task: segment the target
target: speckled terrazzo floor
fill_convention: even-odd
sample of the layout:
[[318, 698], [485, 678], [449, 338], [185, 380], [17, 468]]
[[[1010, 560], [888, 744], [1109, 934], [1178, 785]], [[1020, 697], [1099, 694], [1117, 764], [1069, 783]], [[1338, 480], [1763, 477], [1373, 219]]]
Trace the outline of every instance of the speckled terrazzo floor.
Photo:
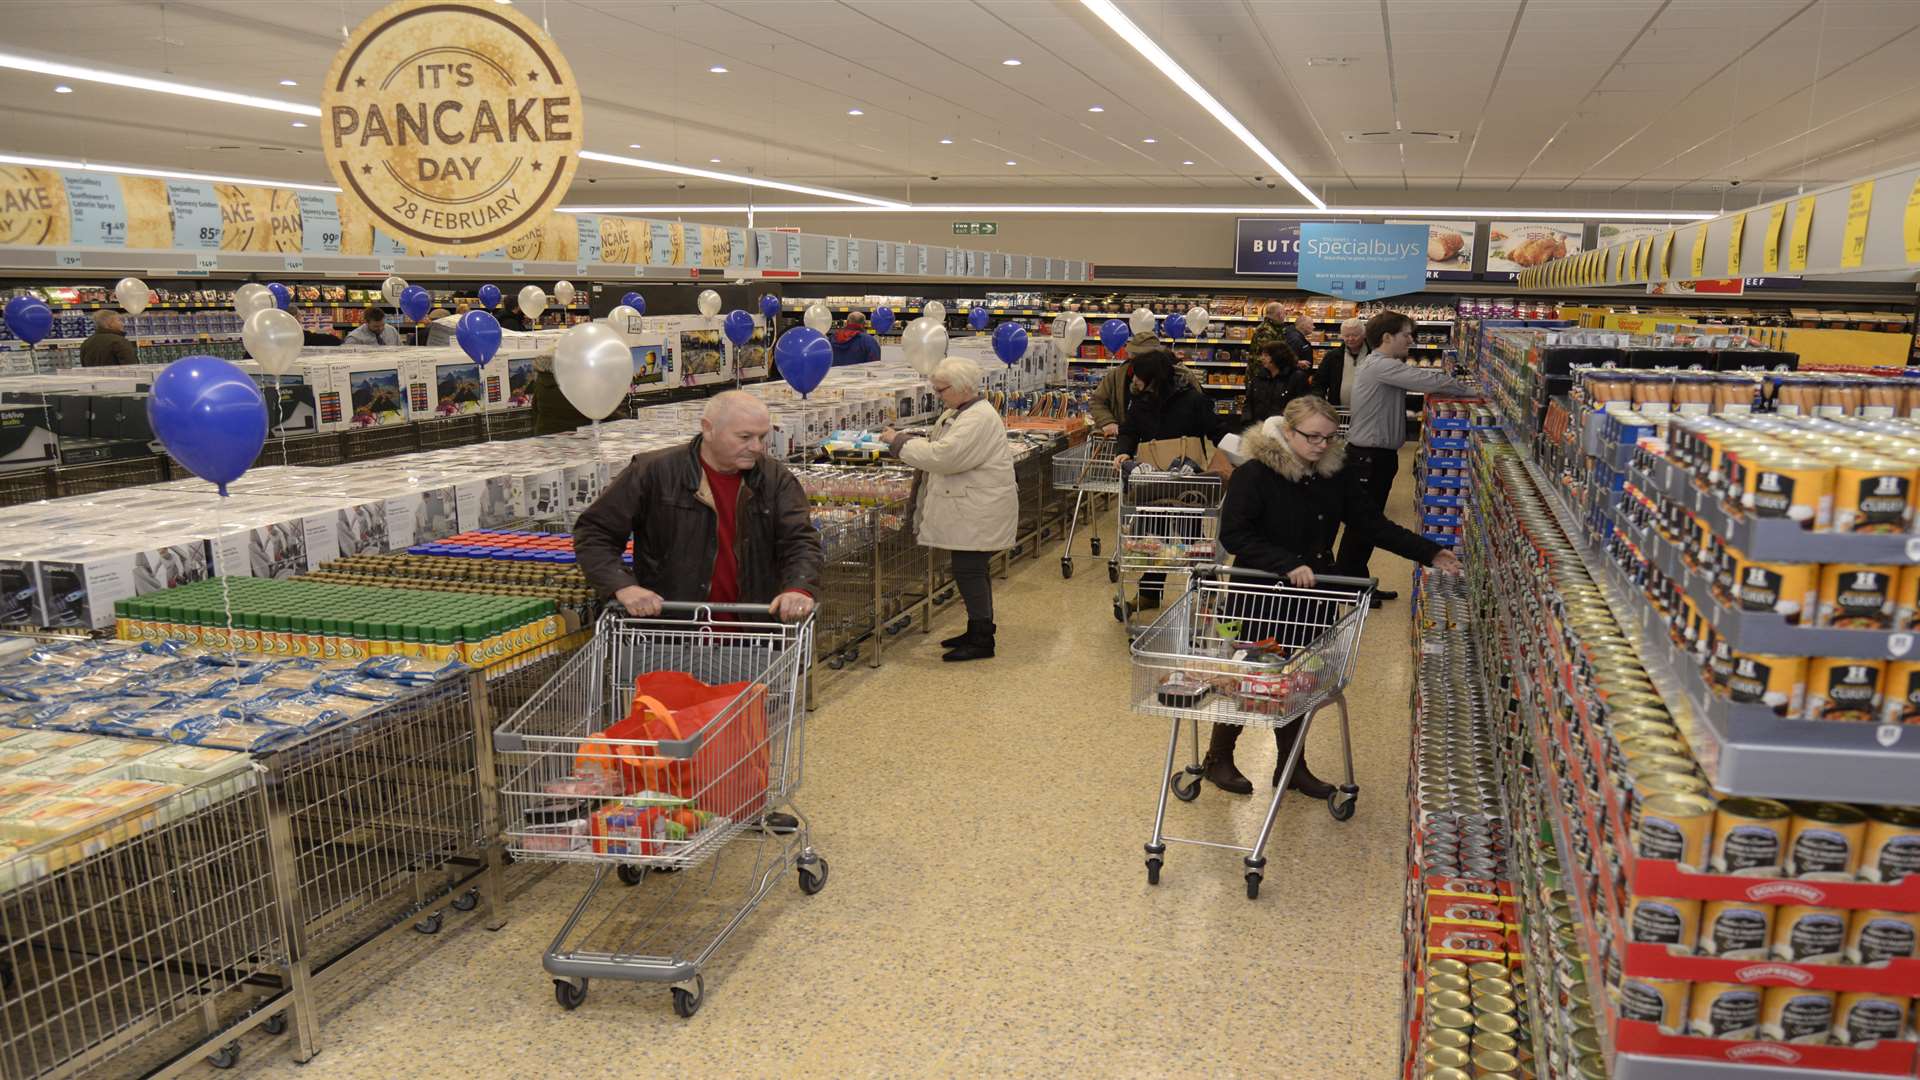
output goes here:
[[[806, 898], [787, 877], [708, 968], [705, 1007], [690, 1021], [675, 1017], [664, 987], [594, 979], [587, 1002], [570, 1014], [558, 1006], [539, 958], [591, 874], [577, 867], [517, 876], [506, 928], [494, 933], [461, 916], [437, 939], [407, 937], [385, 958], [349, 975], [354, 989], [328, 1011], [320, 1056], [296, 1067], [282, 1041], [248, 1036], [239, 1068], [206, 1076], [281, 1078], [704, 1076], [1225, 1076], [1375, 1078], [1394, 1074], [1398, 1044], [1409, 662], [1406, 599], [1372, 614], [1351, 696], [1361, 801], [1354, 821], [1335, 824], [1322, 803], [1283, 802], [1261, 898], [1247, 901], [1236, 854], [1176, 846], [1158, 888], [1146, 885], [1140, 849], [1150, 830], [1166, 722], [1128, 714], [1126, 639], [1109, 614], [1110, 586], [1096, 561], [1063, 582], [1056, 547], [995, 583], [1001, 655], [991, 662], [945, 666], [933, 642], [960, 624], [957, 609], [938, 620], [933, 637], [905, 636], [877, 671], [848, 674], [824, 689], [810, 724], [802, 802], [832, 873], [823, 893]], [[1271, 741], [1254, 732], [1241, 741], [1240, 766], [1258, 784], [1254, 798], [1227, 796], [1208, 786], [1194, 805], [1170, 804], [1170, 828], [1188, 835], [1256, 834], [1274, 758]], [[1322, 777], [1337, 774], [1338, 733], [1330, 721], [1311, 732], [1308, 754]], [[1383, 553], [1373, 562], [1385, 585], [1407, 594], [1409, 565]], [[1411, 514], [1404, 466], [1393, 511], [1404, 522]]]

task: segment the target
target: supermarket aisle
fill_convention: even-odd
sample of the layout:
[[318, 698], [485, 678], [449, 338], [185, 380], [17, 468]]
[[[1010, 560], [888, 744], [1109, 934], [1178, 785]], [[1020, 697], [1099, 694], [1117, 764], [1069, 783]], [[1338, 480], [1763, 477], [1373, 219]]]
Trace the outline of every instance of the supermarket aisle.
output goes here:
[[[1394, 1070], [1398, 1044], [1409, 660], [1406, 600], [1373, 613], [1352, 698], [1361, 802], [1354, 821], [1336, 824], [1320, 803], [1284, 803], [1260, 900], [1247, 901], [1236, 855], [1175, 847], [1159, 887], [1147, 886], [1142, 863], [1166, 726], [1126, 712], [1126, 640], [1110, 616], [1106, 575], [1089, 561], [1070, 583], [1059, 578], [1057, 553], [1023, 563], [997, 588], [1002, 655], [990, 663], [942, 665], [933, 643], [962, 617], [951, 611], [930, 636], [901, 644], [881, 669], [843, 678], [813, 715], [803, 806], [816, 822], [815, 843], [833, 867], [824, 893], [805, 898], [787, 877], [708, 970], [706, 1006], [691, 1022], [675, 1018], [664, 987], [594, 980], [588, 1001], [574, 1014], [558, 1008], [539, 957], [586, 880], [572, 867], [540, 877], [513, 900], [506, 929], [491, 934], [464, 920], [434, 952], [409, 939], [393, 969], [369, 974], [370, 989], [331, 1015], [325, 1051], [305, 1068], [253, 1041], [236, 1074], [263, 1077], [521, 1076], [680, 1075], [1160, 1075], [1197, 1068], [1203, 1075], [1380, 1077]], [[1239, 762], [1258, 787], [1252, 800], [1206, 789], [1194, 805], [1172, 804], [1173, 828], [1188, 835], [1256, 832], [1274, 756], [1271, 741], [1248, 735]], [[1323, 777], [1337, 773], [1337, 732], [1331, 722], [1311, 734], [1310, 757]], [[1406, 596], [1408, 566], [1382, 553], [1374, 569]], [[1394, 516], [1411, 514], [1403, 483]]]

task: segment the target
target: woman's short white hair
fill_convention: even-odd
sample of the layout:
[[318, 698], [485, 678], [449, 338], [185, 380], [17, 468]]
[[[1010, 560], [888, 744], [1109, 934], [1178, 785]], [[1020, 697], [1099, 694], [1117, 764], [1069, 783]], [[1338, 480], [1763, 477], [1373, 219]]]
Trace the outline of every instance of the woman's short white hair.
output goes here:
[[971, 395], [980, 395], [984, 374], [978, 363], [967, 357], [949, 355], [936, 365], [928, 378], [944, 382], [954, 389], [964, 390]]

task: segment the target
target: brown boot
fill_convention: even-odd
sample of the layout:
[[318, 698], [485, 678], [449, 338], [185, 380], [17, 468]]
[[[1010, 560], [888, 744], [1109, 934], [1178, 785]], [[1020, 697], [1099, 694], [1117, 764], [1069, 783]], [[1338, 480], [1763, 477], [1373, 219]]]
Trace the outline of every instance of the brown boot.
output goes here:
[[[1295, 765], [1288, 789], [1298, 792], [1309, 799], [1324, 800], [1332, 794], [1333, 787], [1312, 774], [1303, 752]], [[1288, 759], [1301, 732], [1303, 720], [1275, 729], [1278, 755], [1272, 783], [1278, 787]]]
[[1236, 794], [1252, 794], [1252, 784], [1236, 767], [1233, 760], [1233, 749], [1241, 731], [1239, 725], [1213, 724], [1208, 749], [1203, 762], [1205, 778], [1222, 790]]

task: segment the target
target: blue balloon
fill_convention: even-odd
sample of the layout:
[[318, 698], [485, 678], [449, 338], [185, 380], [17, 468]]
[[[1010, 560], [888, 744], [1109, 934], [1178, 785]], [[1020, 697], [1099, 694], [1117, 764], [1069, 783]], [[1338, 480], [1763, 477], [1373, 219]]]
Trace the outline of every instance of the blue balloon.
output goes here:
[[782, 378], [805, 398], [818, 386], [832, 366], [833, 351], [831, 342], [822, 334], [808, 327], [801, 326], [790, 329], [781, 335], [776, 345], [775, 356]]
[[1162, 328], [1165, 337], [1177, 339], [1188, 337], [1189, 329], [1185, 316], [1181, 314], [1173, 314], [1165, 317]]
[[877, 333], [885, 334], [891, 332], [896, 322], [895, 314], [890, 307], [880, 306], [873, 312], [870, 322]]
[[1131, 335], [1130, 325], [1124, 320], [1116, 318], [1108, 320], [1101, 325], [1099, 332], [1100, 339], [1110, 354], [1117, 354], [1125, 344]]
[[502, 328], [496, 317], [484, 310], [471, 310], [460, 316], [456, 324], [456, 340], [464, 352], [479, 365], [485, 366], [498, 351], [502, 342]]
[[495, 285], [489, 283], [481, 286], [478, 291], [478, 297], [483, 306], [489, 309], [497, 306], [502, 298], [501, 290]]
[[777, 320], [782, 310], [782, 304], [780, 298], [772, 294], [763, 294], [760, 298], [758, 304], [760, 312], [767, 321], [769, 326], [777, 326]]
[[7, 328], [16, 338], [34, 346], [49, 335], [53, 320], [52, 310], [42, 301], [32, 296], [17, 296], [8, 301], [4, 310], [4, 321]]
[[1005, 322], [997, 327], [992, 336], [992, 343], [996, 356], [1005, 364], [1010, 366], [1019, 362], [1027, 352], [1029, 341], [1029, 336], [1024, 326], [1011, 322]]
[[752, 338], [755, 328], [752, 316], [743, 310], [736, 309], [727, 315], [723, 323], [723, 331], [730, 342], [737, 347], [743, 346]]
[[424, 287], [417, 285], [409, 285], [400, 295], [399, 306], [410, 321], [419, 322], [432, 307], [432, 296]]
[[629, 291], [622, 298], [622, 304], [631, 308], [637, 313], [644, 316], [646, 308], [644, 298], [637, 291]]
[[229, 362], [208, 356], [188, 356], [168, 364], [153, 381], [147, 404], [150, 426], [171, 455], [199, 478], [215, 483], [223, 497], [228, 484], [245, 473], [259, 454], [268, 432], [267, 402], [253, 379]]
[[277, 309], [285, 310], [290, 306], [292, 299], [292, 294], [290, 289], [282, 283], [276, 282], [269, 282], [266, 287], [275, 299]]
[[968, 317], [968, 322], [971, 328], [977, 331], [986, 329], [990, 321], [990, 315], [988, 309], [983, 306], [976, 305], [969, 310]]

